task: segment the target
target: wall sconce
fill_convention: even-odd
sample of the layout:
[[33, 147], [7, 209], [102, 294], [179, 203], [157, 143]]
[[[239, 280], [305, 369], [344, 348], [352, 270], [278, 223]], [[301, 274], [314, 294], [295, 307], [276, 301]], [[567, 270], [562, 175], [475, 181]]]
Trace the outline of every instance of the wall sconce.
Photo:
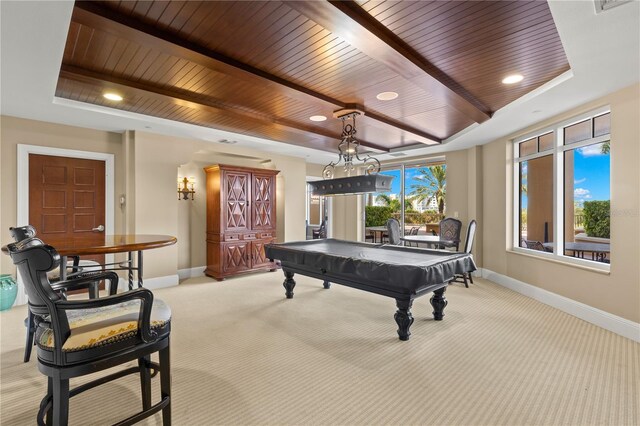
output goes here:
[[191, 200], [194, 200], [195, 189], [194, 191], [195, 180], [194, 177], [186, 177], [182, 178], [178, 177], [178, 200], [181, 199], [180, 195], [182, 195], [182, 199], [187, 200], [189, 199], [188, 196], [191, 195]]

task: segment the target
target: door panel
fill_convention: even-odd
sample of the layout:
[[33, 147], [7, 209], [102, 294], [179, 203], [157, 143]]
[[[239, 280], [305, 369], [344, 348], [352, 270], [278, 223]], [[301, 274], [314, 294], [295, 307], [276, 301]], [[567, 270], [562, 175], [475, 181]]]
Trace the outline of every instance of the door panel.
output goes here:
[[266, 257], [264, 248], [266, 244], [269, 244], [275, 242], [275, 239], [271, 239], [269, 240], [263, 240], [255, 241], [251, 242], [252, 260], [252, 266], [253, 268], [273, 265], [273, 263]]
[[[55, 247], [55, 241], [86, 236], [102, 237], [103, 233], [96, 233], [92, 229], [105, 224], [105, 161], [30, 154], [29, 159], [29, 223], [36, 228], [37, 236]], [[104, 256], [88, 256], [84, 258], [104, 264]]]
[[250, 212], [249, 205], [251, 186], [249, 173], [225, 171], [223, 174], [223, 184], [225, 188], [223, 201], [223, 224], [226, 231], [234, 232], [239, 231], [245, 231], [249, 229]]
[[252, 214], [252, 229], [256, 230], [265, 229], [274, 229], [275, 227], [275, 177], [271, 175], [262, 175], [254, 173], [253, 183], [253, 206], [251, 210]]
[[223, 273], [235, 272], [245, 270], [251, 268], [249, 250], [249, 243], [245, 242], [238, 243], [222, 243], [223, 259]]

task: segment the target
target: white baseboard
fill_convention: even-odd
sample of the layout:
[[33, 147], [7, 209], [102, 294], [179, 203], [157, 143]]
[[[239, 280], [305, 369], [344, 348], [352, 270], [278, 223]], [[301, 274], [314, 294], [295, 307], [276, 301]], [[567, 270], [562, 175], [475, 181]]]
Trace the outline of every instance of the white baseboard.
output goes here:
[[486, 279], [524, 295], [532, 298], [583, 320], [620, 335], [640, 343], [640, 324], [568, 298], [540, 288], [487, 269], [481, 269], [481, 276]]
[[182, 269], [178, 270], [178, 276], [180, 280], [182, 280], [190, 278], [200, 277], [204, 276], [204, 271], [206, 267], [204, 266], [199, 266], [201, 267], [197, 267]]

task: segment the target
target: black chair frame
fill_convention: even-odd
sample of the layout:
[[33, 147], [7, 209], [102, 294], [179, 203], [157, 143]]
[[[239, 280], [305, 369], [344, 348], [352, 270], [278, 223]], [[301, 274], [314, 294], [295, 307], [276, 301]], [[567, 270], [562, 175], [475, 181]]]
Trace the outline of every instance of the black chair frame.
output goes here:
[[[149, 289], [141, 288], [118, 294], [97, 299], [67, 301], [54, 291], [45, 273], [59, 267], [60, 257], [53, 247], [44, 244], [35, 237], [17, 243], [9, 244], [6, 248], [21, 273], [29, 298], [29, 309], [35, 316], [49, 319], [46, 323], [53, 331], [54, 347], [49, 349], [38, 348], [38, 369], [48, 377], [47, 395], [42, 400], [37, 417], [38, 425], [64, 425], [68, 424], [69, 398], [100, 385], [132, 373], [140, 373], [143, 410], [121, 421], [117, 425], [128, 425], [133, 424], [162, 410], [163, 425], [171, 425], [170, 368], [170, 322], [165, 335], [161, 339], [151, 328], [151, 313], [154, 295]], [[68, 356], [63, 350], [64, 343], [71, 334], [66, 312], [75, 309], [89, 309], [109, 306], [136, 299], [141, 300], [136, 338], [92, 349], [85, 355]], [[69, 389], [69, 379], [104, 370], [137, 359], [139, 367], [133, 367], [99, 378], [73, 389]], [[117, 283], [118, 277], [115, 272], [100, 272], [88, 278], [77, 277], [68, 281], [69, 288], [76, 284], [81, 286], [88, 279], [102, 279]], [[160, 371], [161, 401], [151, 405], [151, 384], [152, 370]], [[150, 357], [153, 352], [159, 352], [159, 363], [152, 363]]]
[[[79, 266], [80, 256], [71, 256], [73, 264], [67, 268], [72, 270], [67, 275], [68, 280], [62, 281], [55, 281], [51, 283], [52, 289], [64, 297], [66, 296], [66, 292], [75, 290], [88, 289], [89, 297], [93, 299], [98, 297], [100, 279], [90, 279], [92, 273], [83, 273], [83, 269]], [[35, 316], [28, 308], [28, 314], [25, 320], [25, 326], [27, 330], [23, 362], [29, 362], [31, 356], [32, 348], [35, 344], [35, 335], [40, 318]], [[34, 227], [29, 225], [18, 227], [10, 227], [9, 230], [11, 235], [15, 242], [19, 242], [25, 240], [35, 237], [36, 231]], [[118, 282], [112, 283], [108, 294], [116, 294], [117, 290]], [[70, 278], [76, 278], [76, 280], [69, 282]]]
[[[470, 254], [472, 250], [474, 240], [477, 227], [477, 220], [471, 220], [468, 227], [465, 242], [464, 252]], [[459, 282], [464, 283], [465, 287], [469, 288], [468, 283], [474, 284], [473, 279], [471, 272], [467, 272], [460, 275], [456, 275], [453, 282]]]
[[326, 238], [327, 233], [326, 228], [326, 221], [324, 220], [323, 219], [319, 227], [320, 228], [314, 229], [312, 231], [312, 238], [315, 239], [322, 239]]

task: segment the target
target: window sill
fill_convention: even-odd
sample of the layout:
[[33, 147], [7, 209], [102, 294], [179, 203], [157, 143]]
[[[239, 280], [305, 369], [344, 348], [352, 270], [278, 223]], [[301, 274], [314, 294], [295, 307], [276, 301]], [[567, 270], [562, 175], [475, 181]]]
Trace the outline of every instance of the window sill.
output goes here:
[[507, 249], [507, 253], [514, 254], [543, 261], [547, 261], [558, 264], [601, 274], [606, 275], [610, 275], [610, 264], [594, 265], [595, 262], [592, 261], [569, 257], [563, 257], [552, 254], [536, 254], [530, 253], [530, 250], [526, 250], [519, 248], [513, 248], [511, 249]]

